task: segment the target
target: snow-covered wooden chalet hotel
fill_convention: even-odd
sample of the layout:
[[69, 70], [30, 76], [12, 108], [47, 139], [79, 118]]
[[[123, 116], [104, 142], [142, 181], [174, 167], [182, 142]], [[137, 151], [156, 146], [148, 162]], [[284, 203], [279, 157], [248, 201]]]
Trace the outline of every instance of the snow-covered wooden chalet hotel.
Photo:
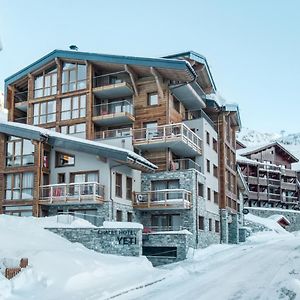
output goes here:
[[5, 105], [8, 110], [8, 121], [0, 124], [0, 152], [3, 158], [0, 162], [0, 213], [24, 216], [47, 216], [59, 213], [77, 212], [99, 226], [105, 220], [141, 222], [147, 235], [157, 231], [188, 229], [192, 234], [190, 245], [194, 247], [202, 247], [211, 243], [226, 242], [237, 242], [240, 218], [242, 186], [236, 170], [236, 146], [235, 133], [240, 127], [239, 111], [237, 105], [220, 105], [216, 99], [216, 88], [205, 57], [193, 52], [182, 53], [162, 58], [146, 58], [55, 50], [5, 80]]

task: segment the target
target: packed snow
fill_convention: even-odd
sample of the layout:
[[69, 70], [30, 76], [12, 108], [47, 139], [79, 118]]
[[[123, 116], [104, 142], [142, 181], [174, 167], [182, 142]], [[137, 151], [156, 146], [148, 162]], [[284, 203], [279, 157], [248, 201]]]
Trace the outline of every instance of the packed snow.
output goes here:
[[64, 219], [59, 220], [55, 217], [45, 218], [24, 218], [1, 215], [0, 220], [1, 243], [0, 252], [0, 261], [9, 261], [12, 265], [25, 256], [29, 259], [29, 266], [11, 280], [7, 280], [0, 272], [0, 300], [41, 299], [74, 299], [78, 300], [85, 299], [93, 300], [108, 299], [174, 299], [227, 300], [240, 299], [300, 299], [300, 233], [289, 234], [271, 218], [265, 219], [248, 214], [246, 218], [255, 222], [265, 225], [269, 230], [252, 235], [246, 242], [239, 245], [213, 245], [204, 249], [190, 250], [188, 260], [158, 268], [153, 268], [149, 261], [144, 257], [135, 258], [101, 254], [87, 249], [80, 244], [70, 242], [44, 229], [44, 227], [67, 224], [74, 227], [91, 226], [87, 221], [74, 219], [70, 220]]

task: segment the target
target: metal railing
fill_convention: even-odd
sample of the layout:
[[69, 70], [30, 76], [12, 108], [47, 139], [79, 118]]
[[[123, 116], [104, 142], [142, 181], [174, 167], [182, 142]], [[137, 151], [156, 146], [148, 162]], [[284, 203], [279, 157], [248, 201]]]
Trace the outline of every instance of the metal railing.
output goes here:
[[191, 111], [191, 110], [186, 112], [186, 119], [189, 120], [204, 118], [214, 129], [215, 127], [215, 125], [211, 118], [202, 110]]
[[199, 151], [201, 151], [201, 138], [194, 133], [189, 127], [182, 123], [177, 123], [175, 124], [171, 124], [163, 125], [151, 128], [134, 129], [133, 132], [134, 142], [137, 143], [163, 141], [163, 142], [174, 139], [180, 139], [191, 146], [191, 147], [195, 148]]
[[170, 170], [173, 171], [181, 170], [194, 169], [200, 172], [201, 172], [201, 168], [200, 165], [199, 165], [191, 159], [176, 159], [170, 162]]
[[40, 187], [40, 201], [43, 202], [53, 203], [60, 202], [80, 202], [89, 201], [98, 202], [104, 201], [104, 186], [96, 182], [82, 182], [84, 183], [55, 184], [49, 185], [45, 185]]
[[131, 102], [127, 100], [121, 100], [123, 101], [118, 101], [94, 105], [94, 116], [100, 116], [113, 114], [124, 113], [132, 114], [133, 116], [133, 106]]
[[95, 132], [95, 139], [104, 139], [115, 138], [132, 136], [132, 128], [123, 128], [119, 129], [115, 129], [111, 130], [99, 131]]
[[126, 82], [129, 80], [129, 76], [127, 72], [123, 71], [119, 71], [121, 72], [115, 72], [107, 74], [96, 76], [93, 79], [93, 87], [99, 87], [111, 85], [117, 85], [121, 83]]
[[191, 208], [191, 200], [192, 196], [190, 192], [184, 189], [167, 189], [163, 190], [159, 190], [135, 193], [134, 202], [135, 207], [147, 207], [149, 208], [154, 207], [183, 208], [187, 208], [185, 209]]

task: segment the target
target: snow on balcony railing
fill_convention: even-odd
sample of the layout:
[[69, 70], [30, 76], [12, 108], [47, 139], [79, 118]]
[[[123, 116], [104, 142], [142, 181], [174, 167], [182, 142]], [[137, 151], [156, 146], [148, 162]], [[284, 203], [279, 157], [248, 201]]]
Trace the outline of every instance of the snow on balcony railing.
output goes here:
[[95, 139], [104, 139], [115, 138], [132, 136], [132, 128], [123, 128], [119, 129], [115, 129], [111, 130], [99, 131], [95, 132]]
[[177, 123], [175, 124], [169, 124], [150, 128], [134, 129], [133, 131], [134, 143], [142, 143], [146, 142], [149, 143], [154, 142], [161, 141], [165, 142], [174, 139], [180, 139], [193, 147], [196, 147], [201, 152], [201, 138], [194, 133], [189, 127], [182, 123]]
[[136, 193], [134, 199], [134, 206], [144, 208], [159, 207], [178, 208], [182, 208], [187, 209], [191, 208], [191, 196], [192, 198], [191, 192], [184, 189], [164, 189], [166, 190], [161, 190], [142, 192]]
[[133, 106], [131, 102], [127, 100], [121, 100], [123, 101], [118, 101], [105, 103], [96, 105], [94, 105], [94, 116], [98, 116], [113, 115], [120, 113], [125, 113], [133, 115]]
[[144, 226], [143, 233], [150, 233], [163, 232], [167, 232], [178, 231], [187, 230], [187, 228], [182, 226], [179, 226], [171, 225], [169, 226]]
[[40, 202], [54, 203], [59, 202], [85, 202], [87, 201], [100, 202], [104, 201], [104, 186], [96, 182], [82, 182], [84, 183], [55, 184], [49, 185], [45, 185], [40, 187]]

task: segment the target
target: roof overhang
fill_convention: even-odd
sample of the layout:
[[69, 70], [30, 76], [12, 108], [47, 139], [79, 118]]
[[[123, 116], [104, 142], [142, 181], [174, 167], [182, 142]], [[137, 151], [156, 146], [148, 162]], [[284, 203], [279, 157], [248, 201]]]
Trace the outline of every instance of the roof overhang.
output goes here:
[[171, 85], [170, 87], [170, 91], [171, 89], [173, 95], [184, 104], [187, 109], [192, 110], [198, 110], [203, 108], [206, 106], [205, 103], [202, 98], [206, 95], [205, 94], [201, 88], [196, 82], [192, 82], [192, 83], [181, 85], [183, 84], [175, 85]]
[[[100, 63], [120, 65], [127, 65], [134, 66], [137, 71], [140, 67], [142, 71], [143, 69], [152, 67], [156, 69], [161, 76], [171, 79], [177, 80], [181, 77], [183, 82], [189, 82], [195, 79], [197, 75], [189, 63], [183, 60], [159, 58], [153, 58], [137, 57], [117, 55], [100, 54], [87, 52], [83, 52], [60, 50], [54, 50], [48, 54], [14, 74], [5, 80], [5, 86], [6, 86], [22, 78], [28, 74], [38, 70], [57, 58], [68, 60], [83, 61], [90, 61], [96, 63]], [[149, 77], [151, 74], [150, 69], [149, 71]]]
[[226, 111], [232, 113], [232, 119], [234, 123], [234, 125], [238, 127], [239, 131], [240, 130], [242, 125], [241, 122], [239, 110], [239, 108], [237, 104], [224, 104], [226, 105], [222, 106], [222, 111]]
[[71, 137], [71, 136], [55, 132], [42, 128], [34, 126], [10, 122], [0, 123], [0, 133], [21, 137], [27, 139], [45, 142], [52, 146], [82, 152], [112, 159], [130, 166], [135, 169], [146, 171], [154, 171], [158, 167], [139, 155], [131, 151], [101, 143], [95, 141], [91, 141], [76, 137]]

